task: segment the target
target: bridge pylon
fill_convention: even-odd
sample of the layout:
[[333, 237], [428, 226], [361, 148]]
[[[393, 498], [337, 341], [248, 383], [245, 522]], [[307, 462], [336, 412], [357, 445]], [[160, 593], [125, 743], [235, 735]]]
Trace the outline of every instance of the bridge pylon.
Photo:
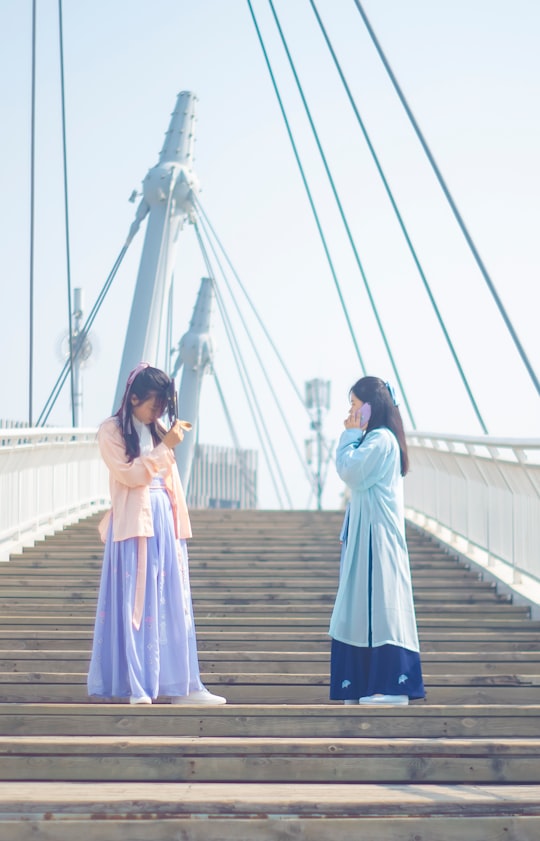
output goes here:
[[113, 412], [118, 410], [129, 373], [142, 359], [157, 367], [160, 356], [160, 342], [165, 333], [164, 327], [179, 233], [194, 211], [193, 203], [200, 187], [193, 168], [195, 109], [197, 99], [193, 93], [184, 91], [179, 94], [158, 162], [147, 174], [143, 182], [143, 193], [136, 215], [137, 222], [149, 216], [126, 336], [114, 403]]

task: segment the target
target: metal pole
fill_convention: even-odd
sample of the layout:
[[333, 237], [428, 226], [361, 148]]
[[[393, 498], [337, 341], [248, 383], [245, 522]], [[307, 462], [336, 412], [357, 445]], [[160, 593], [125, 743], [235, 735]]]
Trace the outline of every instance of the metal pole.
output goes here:
[[322, 491], [322, 414], [320, 402], [320, 395], [318, 392], [317, 399], [317, 425], [316, 429], [317, 435], [317, 510], [321, 511]]
[[82, 386], [81, 371], [82, 353], [73, 354], [77, 342], [80, 337], [82, 321], [82, 308], [83, 304], [82, 289], [74, 288], [73, 335], [71, 341], [71, 357], [73, 361], [73, 410], [74, 426], [78, 427], [82, 426]]

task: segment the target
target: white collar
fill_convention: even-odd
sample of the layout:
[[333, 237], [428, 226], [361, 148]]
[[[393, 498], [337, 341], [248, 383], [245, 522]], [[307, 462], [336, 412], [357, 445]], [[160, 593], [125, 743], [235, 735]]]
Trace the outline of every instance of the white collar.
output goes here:
[[132, 416], [133, 425], [138, 435], [140, 444], [140, 450], [141, 454], [145, 454], [149, 452], [154, 448], [154, 444], [151, 432], [150, 427], [141, 422], [134, 416]]

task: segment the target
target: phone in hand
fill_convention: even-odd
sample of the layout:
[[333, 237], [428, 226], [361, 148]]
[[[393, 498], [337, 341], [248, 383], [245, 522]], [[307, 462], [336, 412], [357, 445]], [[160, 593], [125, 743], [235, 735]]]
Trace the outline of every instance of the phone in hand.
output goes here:
[[363, 428], [369, 422], [371, 415], [371, 405], [367, 402], [362, 405], [360, 412], [360, 427]]
[[172, 379], [169, 385], [167, 395], [167, 411], [169, 422], [169, 426], [172, 427], [174, 423], [179, 422], [180, 426], [184, 431], [188, 431], [192, 430], [192, 423], [188, 421], [179, 419], [178, 414], [178, 394], [175, 387], [174, 379]]
[[169, 386], [167, 396], [167, 412], [170, 426], [172, 426], [178, 417], [178, 400], [174, 378], [172, 378]]

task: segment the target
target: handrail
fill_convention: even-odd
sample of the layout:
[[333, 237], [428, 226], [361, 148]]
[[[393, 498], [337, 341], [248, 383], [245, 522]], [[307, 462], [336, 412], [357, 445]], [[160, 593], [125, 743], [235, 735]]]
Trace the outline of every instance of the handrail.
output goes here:
[[61, 528], [109, 505], [108, 475], [99, 453], [95, 429], [36, 428], [0, 428], [0, 561], [8, 560], [10, 554]]
[[[406, 516], [410, 521], [427, 529], [447, 543], [479, 558], [480, 562], [492, 568], [499, 564], [510, 566], [515, 583], [524, 574], [540, 583], [540, 439], [497, 438], [490, 436], [454, 436], [449, 434], [415, 432], [407, 436], [411, 468], [405, 482]], [[97, 446], [96, 429], [0, 427], [0, 560], [8, 560], [9, 554], [62, 527], [109, 505], [108, 476]]]
[[458, 436], [447, 434], [414, 432], [407, 436], [411, 468], [405, 480], [406, 517], [412, 522], [428, 530], [443, 541], [489, 569], [496, 569], [504, 577], [504, 569], [511, 570], [510, 581], [519, 585], [525, 575], [534, 586], [540, 582], [540, 438], [499, 438], [491, 436]]
[[409, 446], [414, 445], [415, 442], [432, 442], [435, 446], [437, 442], [443, 442], [455, 444], [463, 444], [481, 447], [492, 447], [506, 449], [523, 449], [538, 453], [538, 458], [540, 461], [540, 438], [506, 438], [484, 435], [478, 435], [474, 436], [466, 435], [457, 435], [449, 433], [416, 432], [407, 434], [407, 441]]

